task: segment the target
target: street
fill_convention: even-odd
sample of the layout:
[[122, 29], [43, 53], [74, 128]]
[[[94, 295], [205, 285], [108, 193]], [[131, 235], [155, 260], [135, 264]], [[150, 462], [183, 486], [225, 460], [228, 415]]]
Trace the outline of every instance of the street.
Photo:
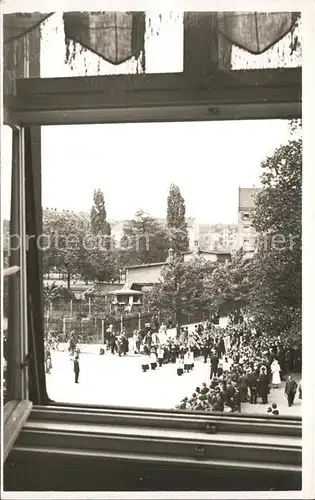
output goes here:
[[[202, 358], [195, 359], [195, 369], [190, 373], [186, 373], [179, 377], [176, 373], [176, 366], [171, 364], [143, 373], [141, 369], [141, 357], [133, 355], [121, 357], [107, 353], [103, 356], [96, 354], [89, 354], [81, 353], [80, 358], [80, 373], [79, 384], [74, 383], [73, 363], [66, 352], [52, 351], [52, 360], [53, 368], [50, 374], [46, 376], [48, 394], [51, 399], [57, 402], [114, 406], [120, 406], [161, 409], [169, 409], [174, 408], [182, 398], [191, 396], [197, 386], [201, 386], [202, 382], [208, 382], [210, 370], [209, 363], [205, 364]], [[279, 389], [271, 389], [268, 405], [251, 405], [247, 403], [242, 403], [242, 413], [266, 413], [267, 407], [273, 403], [277, 403], [280, 415], [301, 416], [302, 405], [297, 395], [294, 406], [289, 409], [284, 393], [284, 381]], [[295, 380], [299, 381], [300, 377], [296, 376]]]

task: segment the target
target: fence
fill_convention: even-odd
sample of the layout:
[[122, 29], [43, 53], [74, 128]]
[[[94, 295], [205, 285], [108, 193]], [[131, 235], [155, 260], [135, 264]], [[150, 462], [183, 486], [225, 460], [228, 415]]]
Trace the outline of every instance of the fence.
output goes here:
[[[135, 313], [124, 313], [117, 315], [111, 314], [109, 309], [104, 306], [102, 311], [93, 308], [91, 302], [78, 304], [77, 301], [64, 301], [60, 300], [55, 303], [48, 306], [46, 310], [45, 325], [45, 333], [47, 337], [48, 330], [59, 336], [61, 342], [65, 342], [68, 338], [70, 332], [74, 330], [76, 334], [81, 336], [84, 343], [103, 343], [106, 330], [112, 323], [115, 332], [119, 332], [124, 328], [129, 338], [133, 335], [134, 330], [142, 330], [148, 322], [150, 324], [155, 313], [151, 311], [143, 311]], [[180, 320], [181, 324], [199, 323], [208, 318], [207, 314], [201, 311], [194, 314], [181, 314]], [[171, 326], [175, 327], [175, 317], [160, 312], [158, 315], [159, 324], [163, 322]]]

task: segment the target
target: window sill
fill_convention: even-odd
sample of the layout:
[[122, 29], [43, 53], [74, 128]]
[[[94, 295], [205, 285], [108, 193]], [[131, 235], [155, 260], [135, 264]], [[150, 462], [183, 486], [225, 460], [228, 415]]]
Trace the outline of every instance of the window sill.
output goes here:
[[268, 415], [241, 414], [233, 413], [219, 413], [191, 412], [172, 410], [159, 410], [130, 408], [108, 407], [83, 405], [59, 404], [54, 405], [34, 406], [31, 417], [35, 421], [42, 421], [51, 420], [59, 422], [65, 422], [69, 421], [83, 423], [117, 425], [143, 427], [155, 427], [159, 428], [210, 431], [209, 427], [213, 424], [218, 432], [229, 432], [261, 434], [271, 434], [297, 437], [302, 438], [302, 419], [298, 417], [279, 416], [271, 419]]
[[[251, 471], [274, 471], [301, 474], [302, 444], [298, 421], [279, 421], [279, 425], [262, 418], [234, 416], [234, 417], [209, 415], [205, 416], [196, 415], [174, 414], [172, 420], [167, 413], [142, 411], [70, 408], [56, 407], [35, 407], [29, 419], [23, 427], [12, 453], [12, 460], [40, 458], [51, 460], [55, 457], [62, 461], [91, 459], [129, 462], [134, 461], [160, 464], [187, 465], [204, 470], [216, 468], [227, 469], [235, 468]], [[216, 433], [212, 433], [205, 427], [210, 425], [216, 425]], [[288, 429], [282, 429], [285, 424]]]

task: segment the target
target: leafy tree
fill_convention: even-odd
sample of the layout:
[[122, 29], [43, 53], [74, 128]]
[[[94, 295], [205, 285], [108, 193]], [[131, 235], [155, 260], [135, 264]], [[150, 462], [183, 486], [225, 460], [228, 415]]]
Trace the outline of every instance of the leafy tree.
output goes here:
[[119, 267], [117, 257], [114, 251], [108, 249], [108, 240], [106, 236], [105, 237], [101, 235], [96, 236], [92, 234], [86, 234], [84, 243], [86, 251], [85, 257], [81, 267], [81, 277], [87, 281], [112, 282], [118, 279], [119, 275]]
[[169, 313], [175, 314], [178, 333], [181, 325], [181, 317], [183, 313], [191, 313], [202, 310], [207, 309], [207, 296], [205, 288], [206, 277], [212, 272], [214, 265], [200, 258], [196, 258], [188, 262], [184, 262], [179, 256], [175, 256], [174, 259], [168, 261], [161, 273], [163, 278], [160, 283], [154, 286], [149, 296], [149, 304], [152, 309]]
[[54, 302], [58, 301], [63, 300], [69, 301], [74, 299], [75, 297], [74, 293], [70, 290], [61, 285], [57, 285], [55, 282], [50, 285], [48, 285], [43, 288], [44, 300], [46, 306], [48, 306], [50, 302]]
[[189, 250], [189, 243], [187, 227], [185, 216], [186, 211], [184, 199], [181, 194], [179, 187], [174, 184], [171, 184], [169, 194], [167, 200], [167, 227], [169, 231], [169, 236], [172, 247], [177, 255]]
[[169, 245], [168, 237], [166, 229], [154, 218], [142, 210], [138, 210], [135, 215], [135, 218], [125, 225], [123, 231], [123, 236], [121, 241], [120, 262], [123, 267], [130, 265], [144, 264], [165, 261], [167, 256]]
[[94, 191], [93, 200], [93, 205], [91, 211], [91, 232], [95, 235], [105, 235], [110, 236], [111, 232], [111, 228], [109, 224], [106, 219], [107, 215], [106, 213], [104, 195], [102, 191], [99, 189]]
[[280, 333], [291, 328], [297, 316], [297, 312], [301, 310], [301, 231], [302, 195], [302, 139], [297, 139], [279, 147], [272, 156], [267, 158], [262, 164], [263, 172], [261, 180], [263, 187], [262, 192], [258, 195], [256, 205], [256, 213], [253, 220], [253, 224], [259, 235], [257, 253], [253, 261], [253, 267], [251, 275], [251, 288], [250, 301], [251, 313], [255, 318], [256, 322], [262, 329], [271, 333]]
[[302, 119], [293, 119], [289, 121], [289, 129], [291, 136], [298, 135], [296, 134], [301, 134], [302, 130]]
[[109, 251], [100, 240], [100, 236], [96, 236], [90, 233], [85, 223], [79, 219], [74, 217], [70, 214], [65, 213], [61, 215], [57, 214], [53, 217], [44, 215], [43, 220], [44, 237], [43, 248], [44, 252], [43, 259], [44, 272], [48, 273], [55, 271], [66, 274], [68, 287], [69, 289], [72, 277], [80, 277], [86, 281], [104, 278], [109, 281], [115, 279], [116, 269]]
[[207, 293], [211, 311], [217, 312], [223, 314], [232, 313], [237, 320], [247, 307], [250, 284], [249, 278], [251, 269], [251, 261], [244, 259], [244, 253], [240, 251], [233, 256], [231, 260], [224, 263], [216, 263], [213, 272], [209, 275], [205, 286]]
[[46, 273], [56, 271], [67, 275], [68, 288], [70, 288], [70, 282], [72, 277], [79, 274], [80, 266], [84, 259], [80, 251], [80, 237], [85, 229], [69, 214], [64, 214], [57, 214], [53, 217], [43, 217], [43, 232], [45, 236], [43, 244], [44, 253], [43, 258], [43, 266]]

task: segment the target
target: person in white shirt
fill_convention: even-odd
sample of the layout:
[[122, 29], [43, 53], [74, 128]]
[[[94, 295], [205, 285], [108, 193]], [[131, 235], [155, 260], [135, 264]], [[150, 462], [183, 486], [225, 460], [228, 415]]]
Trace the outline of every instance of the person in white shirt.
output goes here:
[[280, 373], [281, 369], [278, 361], [276, 359], [272, 362], [271, 366], [272, 380], [272, 384], [274, 388], [279, 388], [279, 387], [281, 383]]
[[141, 358], [141, 363], [142, 371], [145, 372], [149, 370], [150, 364], [150, 360], [149, 353], [147, 349], [148, 348], [144, 349], [143, 354]]
[[184, 362], [182, 357], [181, 356], [176, 359], [177, 375], [180, 376], [184, 373]]
[[164, 359], [164, 346], [159, 345], [157, 351], [157, 355], [159, 366], [162, 367]]
[[157, 345], [158, 343], [158, 334], [155, 332], [153, 332], [151, 337], [152, 339], [152, 345]]
[[190, 370], [190, 362], [188, 350], [184, 355], [184, 371], [189, 372]]
[[194, 355], [192, 350], [189, 350], [188, 353], [189, 366], [189, 370], [193, 370], [194, 368]]
[[152, 370], [155, 370], [157, 366], [157, 357], [155, 351], [153, 350], [150, 354], [149, 359], [150, 361], [150, 365]]
[[164, 330], [160, 330], [159, 335], [158, 333], [158, 338], [159, 342], [161, 345], [165, 345], [167, 341], [167, 336], [165, 331]]
[[230, 360], [227, 356], [225, 356], [223, 362], [223, 371], [230, 371], [231, 363], [234, 361]]

